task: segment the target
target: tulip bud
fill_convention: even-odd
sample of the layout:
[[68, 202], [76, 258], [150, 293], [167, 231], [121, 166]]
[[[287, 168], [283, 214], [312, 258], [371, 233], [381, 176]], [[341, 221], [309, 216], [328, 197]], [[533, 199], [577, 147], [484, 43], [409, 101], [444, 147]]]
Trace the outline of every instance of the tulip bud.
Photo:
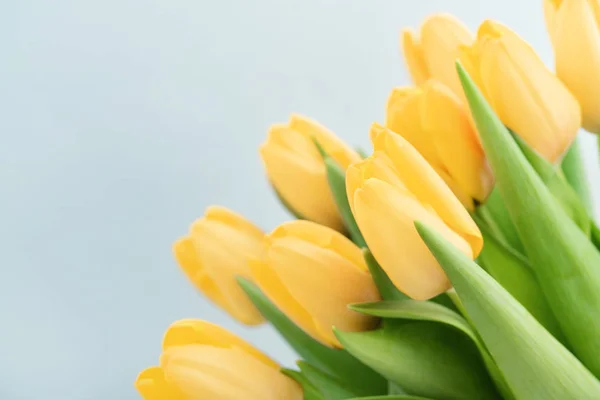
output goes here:
[[580, 108], [578, 102], [563, 83], [546, 67], [531, 47], [516, 34], [504, 26], [488, 20], [479, 27], [476, 43], [471, 47], [462, 48], [461, 61], [488, 101], [502, 122], [545, 158], [552, 162], [558, 161], [574, 139], [581, 124]]
[[360, 155], [344, 143], [325, 127], [314, 121], [300, 115], [292, 115], [288, 124], [280, 124], [274, 125], [270, 128], [266, 142], [262, 145], [260, 151], [267, 174], [274, 188], [286, 203], [298, 214], [304, 218], [332, 228], [338, 230], [343, 230], [343, 222], [329, 188], [324, 160], [316, 146], [315, 141], [321, 145], [326, 153], [330, 156], [344, 169], [353, 162], [360, 160]]
[[394, 88], [387, 104], [386, 126], [403, 137], [413, 145], [444, 180], [469, 211], [474, 209], [474, 199], [483, 203], [493, 186], [493, 177], [478, 138], [477, 133], [471, 124], [467, 106], [447, 87], [437, 80], [429, 80], [421, 87]]
[[163, 343], [163, 352], [160, 358], [160, 366], [152, 367], [142, 371], [135, 382], [135, 386], [145, 400], [184, 400], [203, 399], [226, 400], [241, 398], [275, 400], [284, 399], [299, 400], [303, 398], [302, 389], [295, 381], [281, 373], [277, 364], [251, 345], [225, 329], [201, 320], [181, 320], [168, 327]]
[[555, 54], [556, 74], [566, 85], [578, 100], [582, 110], [583, 127], [590, 132], [600, 133], [600, 72], [600, 0], [545, 0], [544, 5], [547, 28], [551, 39]]
[[378, 291], [370, 275], [360, 249], [340, 233], [312, 222], [297, 220], [280, 225], [265, 239], [265, 251], [262, 258], [251, 263], [251, 267], [254, 278], [262, 290], [278, 308], [307, 333], [317, 340], [332, 347], [341, 347], [332, 330], [333, 326], [344, 331], [360, 331], [373, 329], [378, 321], [374, 318], [351, 310], [346, 306], [352, 303], [376, 301], [380, 299]]
[[414, 220], [422, 221], [436, 230], [469, 257], [474, 258], [480, 253], [483, 243], [481, 234], [466, 210], [435, 171], [410, 143], [390, 130], [374, 123], [371, 134], [375, 149], [374, 154], [368, 158], [352, 165], [347, 169], [346, 182], [349, 202], [358, 225], [372, 253], [397, 288], [413, 299], [424, 300], [434, 297], [450, 288], [450, 283], [445, 274], [418, 234], [414, 226]]
[[454, 63], [459, 54], [459, 46], [470, 45], [473, 40], [473, 36], [467, 27], [460, 21], [451, 15], [443, 14], [437, 14], [426, 19], [420, 28], [420, 40], [409, 30], [402, 31], [402, 49], [408, 69], [414, 83], [418, 85], [425, 83], [428, 79], [433, 78], [445, 84], [455, 93], [460, 94], [462, 90], [455, 68]]
[[235, 280], [237, 276], [250, 277], [248, 259], [260, 255], [262, 248], [263, 232], [250, 222], [239, 215], [223, 207], [213, 206], [207, 209], [204, 216], [193, 223], [188, 236], [179, 239], [174, 245], [175, 256], [181, 268], [194, 285], [219, 307], [225, 310], [238, 321], [248, 325], [255, 325], [265, 321]]

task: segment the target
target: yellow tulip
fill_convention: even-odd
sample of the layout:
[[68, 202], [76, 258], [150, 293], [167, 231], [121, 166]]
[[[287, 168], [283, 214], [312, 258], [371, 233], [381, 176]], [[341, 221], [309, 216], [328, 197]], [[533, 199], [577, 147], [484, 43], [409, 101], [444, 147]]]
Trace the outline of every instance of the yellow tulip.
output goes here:
[[288, 124], [282, 124], [274, 125], [270, 128], [266, 142], [261, 146], [260, 153], [269, 178], [276, 191], [290, 207], [304, 218], [330, 227], [337, 230], [343, 230], [342, 220], [329, 188], [324, 161], [314, 142], [316, 140], [332, 158], [336, 160], [344, 170], [352, 162], [360, 160], [359, 154], [344, 143], [325, 127], [314, 121], [299, 115], [292, 115]]
[[504, 26], [491, 21], [485, 21], [479, 28], [476, 43], [471, 47], [462, 48], [461, 61], [481, 90], [499, 117], [505, 125], [519, 135], [532, 147], [551, 162], [558, 161], [574, 139], [581, 124], [580, 108], [578, 102], [563, 83], [545, 66], [531, 47], [516, 34]]
[[447, 87], [437, 80], [430, 80], [420, 87], [405, 87], [393, 89], [387, 104], [386, 127], [401, 135], [414, 146], [444, 180], [465, 206], [470, 210], [474, 209], [474, 199], [480, 202], [486, 199], [493, 186], [493, 177], [476, 132], [471, 124], [467, 106]]
[[373, 329], [378, 321], [374, 318], [349, 310], [347, 304], [354, 303], [376, 301], [381, 298], [366, 265], [360, 249], [340, 233], [329, 228], [309, 221], [297, 220], [280, 225], [265, 239], [265, 252], [262, 258], [251, 263], [252, 273], [259, 286], [272, 302], [300, 327], [313, 337], [325, 344], [334, 347], [341, 347], [332, 330], [333, 325], [343, 331], [360, 331]]
[[160, 366], [151, 367], [141, 372], [136, 380], [135, 385], [144, 400], [237, 400], [254, 399], [277, 400], [299, 400], [303, 398], [302, 390], [296, 382], [281, 373], [279, 365], [239, 337], [216, 325], [200, 320], [182, 320], [175, 323], [168, 328], [163, 341], [163, 350], [160, 360]]
[[422, 25], [420, 31], [420, 38], [416, 37], [410, 30], [403, 30], [401, 39], [404, 58], [413, 81], [417, 86], [425, 83], [428, 79], [433, 78], [443, 83], [460, 96], [463, 91], [455, 67], [455, 61], [459, 55], [459, 46], [470, 45], [473, 40], [473, 35], [463, 23], [451, 15], [443, 14], [437, 14], [427, 18]]
[[544, 6], [547, 26], [553, 46], [555, 54], [556, 73], [576, 97], [581, 105], [582, 113], [583, 127], [590, 132], [600, 133], [600, 8], [600, 0], [544, 0]]
[[405, 139], [384, 127], [374, 123], [371, 134], [375, 149], [372, 156], [348, 167], [346, 178], [348, 199], [356, 221], [371, 251], [396, 287], [411, 298], [418, 300], [426, 300], [446, 291], [451, 285], [442, 269], [420, 237], [414, 226], [414, 221], [420, 221], [435, 229], [467, 256], [474, 258], [479, 254], [483, 245], [482, 235], [466, 210], [439, 176], [415, 148]]
[[264, 234], [260, 229], [238, 214], [223, 207], [213, 206], [207, 209], [204, 216], [193, 223], [188, 235], [178, 240], [174, 245], [175, 256], [181, 268], [194, 285], [212, 301], [242, 323], [249, 325], [255, 325], [264, 321], [261, 315], [237, 283], [236, 276], [242, 276], [247, 278], [251, 277], [248, 259], [261, 255]]

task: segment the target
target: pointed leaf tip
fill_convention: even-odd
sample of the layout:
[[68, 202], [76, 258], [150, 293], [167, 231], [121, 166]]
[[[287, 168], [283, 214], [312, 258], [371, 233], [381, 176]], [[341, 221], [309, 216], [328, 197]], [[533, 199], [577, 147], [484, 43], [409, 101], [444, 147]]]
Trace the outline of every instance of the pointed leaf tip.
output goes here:
[[[457, 72], [472, 114], [487, 154], [488, 147], [486, 145], [486, 140], [491, 141], [493, 135], [485, 134], [488, 130], [502, 130], [506, 131], [505, 137], [511, 137], [506, 128], [502, 122], [495, 113], [479, 88], [459, 61], [457, 61], [456, 66]], [[515, 146], [517, 152], [519, 148]]]

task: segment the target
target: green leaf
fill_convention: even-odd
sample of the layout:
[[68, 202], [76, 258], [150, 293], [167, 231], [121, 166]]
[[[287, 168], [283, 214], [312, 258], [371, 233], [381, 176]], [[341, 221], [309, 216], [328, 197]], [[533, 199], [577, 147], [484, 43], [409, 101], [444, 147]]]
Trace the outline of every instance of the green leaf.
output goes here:
[[361, 393], [368, 388], [370, 394], [385, 394], [387, 389], [387, 383], [384, 378], [352, 356], [345, 350], [329, 348], [315, 340], [294, 324], [291, 320], [269, 301], [257, 286], [242, 277], [238, 277], [238, 282], [262, 315], [267, 319], [289, 344], [302, 358], [318, 368], [338, 378], [349, 386], [356, 393]]
[[388, 395], [406, 395], [407, 393], [397, 384], [393, 382], [388, 382]]
[[[409, 299], [409, 297], [397, 289], [389, 278], [385, 271], [381, 267], [376, 260], [368, 248], [363, 248], [362, 250], [364, 258], [375, 283], [380, 293], [381, 297], [385, 300], [396, 300]], [[431, 301], [444, 306], [452, 310], [457, 311], [456, 307], [453, 302], [446, 293], [443, 293], [430, 300]]]
[[533, 149], [522, 139], [517, 135], [511, 132], [515, 141], [533, 168], [537, 173], [541, 179], [547, 186], [549, 190], [565, 211], [570, 218], [589, 236], [591, 225], [590, 215], [575, 191], [569, 184], [559, 166], [555, 166], [540, 155]]
[[544, 294], [558, 321], [570, 347], [591, 371], [600, 377], [600, 347], [596, 344], [600, 333], [600, 254], [584, 233], [568, 216], [523, 154], [512, 136], [494, 113], [479, 90], [459, 63], [458, 72], [484, 147], [486, 155], [496, 178], [496, 184], [517, 230]]
[[345, 172], [337, 162], [331, 157], [328, 154], [320, 143], [314, 137], [313, 139], [316, 147], [323, 158], [325, 164], [329, 187], [337, 207], [345, 226], [349, 233], [351, 238], [356, 245], [360, 247], [365, 247], [366, 243], [354, 218], [347, 198], [345, 178]]
[[384, 318], [397, 318], [411, 320], [429, 321], [442, 323], [453, 327], [463, 332], [472, 340], [477, 343], [478, 339], [473, 331], [465, 319], [455, 312], [441, 305], [432, 302], [407, 299], [408, 300], [383, 301], [367, 303], [351, 304], [348, 308], [361, 313]]
[[390, 380], [398, 384], [407, 392], [415, 395], [446, 399], [494, 399], [499, 398], [476, 348], [470, 340], [459, 331], [439, 323], [420, 321], [407, 321], [387, 319], [381, 329], [367, 332], [347, 332], [335, 331], [339, 340], [349, 352]]
[[362, 393], [357, 393], [350, 390], [341, 382], [335, 378], [304, 361], [298, 361], [297, 363], [303, 375], [322, 393], [325, 400], [342, 400], [362, 395], [367, 395], [371, 393], [368, 388]]
[[304, 400], [326, 400], [325, 398], [311, 382], [300, 372], [294, 370], [283, 368], [282, 367], [281, 372], [286, 375], [298, 382], [302, 387], [304, 396], [303, 397]]
[[482, 342], [466, 320], [456, 312], [438, 304], [425, 301], [417, 301], [409, 299], [410, 300], [384, 301], [369, 303], [353, 304], [348, 307], [354, 310], [366, 314], [386, 318], [397, 318], [409, 320], [415, 320], [436, 322], [444, 324], [457, 329], [466, 335], [476, 345], [487, 368], [498, 389], [504, 394], [505, 399], [512, 398], [501, 373]]
[[364, 397], [349, 399], [352, 400], [435, 400], [431, 398], [430, 398], [408, 395], [392, 395], [390, 396], [376, 396]]
[[580, 138], [576, 138], [563, 159], [561, 167], [567, 181], [577, 194], [583, 206], [589, 215], [593, 216], [593, 206], [588, 179], [587, 178], [582, 157], [580, 142]]
[[520, 400], [539, 399], [593, 399], [600, 398], [600, 382], [561, 344], [517, 301], [498, 283], [476, 264], [434, 230], [419, 222], [415, 222], [417, 230], [452, 282], [480, 336], [503, 374], [516, 399]]
[[324, 158], [327, 174], [330, 189], [339, 211], [346, 227], [352, 239], [357, 246], [361, 247], [365, 247], [366, 243], [362, 235], [353, 215], [347, 198], [345, 178], [345, 172], [334, 159], [326, 155]]
[[555, 175], [558, 168], [540, 155], [537, 151], [530, 146], [517, 134], [510, 129], [506, 128], [506, 129], [510, 134], [533, 169], [538, 175], [544, 183], [548, 182]]
[[545, 298], [533, 269], [528, 260], [508, 247], [491, 233], [486, 226], [479, 226], [484, 240], [484, 247], [478, 258], [479, 264], [518, 301], [548, 330], [560, 341], [564, 343], [564, 338], [559, 325]]
[[591, 238], [592, 242], [596, 247], [596, 248], [600, 249], [600, 228], [594, 223], [592, 223], [591, 230]]
[[363, 248], [362, 250], [364, 258], [373, 279], [380, 293], [381, 297], [385, 300], [396, 300], [406, 299], [410, 298], [397, 289], [389, 278], [385, 271], [381, 267], [368, 248]]
[[497, 232], [506, 243], [517, 252], [522, 253], [524, 252], [524, 248], [516, 228], [513, 223], [504, 203], [497, 187], [495, 187], [487, 198], [486, 202], [477, 208], [476, 214], [483, 218], [490, 228]]

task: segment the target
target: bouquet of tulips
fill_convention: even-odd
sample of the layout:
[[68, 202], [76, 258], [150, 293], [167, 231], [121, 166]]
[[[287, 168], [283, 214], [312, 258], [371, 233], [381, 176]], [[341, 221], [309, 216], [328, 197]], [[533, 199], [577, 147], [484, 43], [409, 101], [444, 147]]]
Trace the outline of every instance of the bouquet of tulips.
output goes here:
[[145, 400], [224, 400], [461, 399], [572, 400], [600, 399], [600, 230], [592, 219], [589, 194], [575, 138], [580, 128], [600, 133], [600, 2], [596, 0], [545, 0], [546, 18], [556, 57], [556, 75], [543, 64], [531, 47], [510, 29], [498, 23], [485, 20], [474, 37], [464, 25], [449, 15], [435, 15], [425, 21], [418, 36], [406, 31], [402, 37], [403, 53], [415, 86], [395, 88], [388, 99], [385, 122], [373, 124], [369, 132], [374, 152], [365, 158], [320, 124], [301, 115], [293, 115], [287, 124], [272, 125], [260, 153], [274, 191], [295, 218], [267, 234], [240, 215], [222, 207], [210, 207], [173, 246], [176, 259], [187, 276], [204, 295], [243, 324], [271, 323], [302, 358], [295, 366], [282, 367], [242, 339], [216, 325], [200, 320], [178, 320], [166, 330], [159, 365], [140, 372], [135, 385]]

